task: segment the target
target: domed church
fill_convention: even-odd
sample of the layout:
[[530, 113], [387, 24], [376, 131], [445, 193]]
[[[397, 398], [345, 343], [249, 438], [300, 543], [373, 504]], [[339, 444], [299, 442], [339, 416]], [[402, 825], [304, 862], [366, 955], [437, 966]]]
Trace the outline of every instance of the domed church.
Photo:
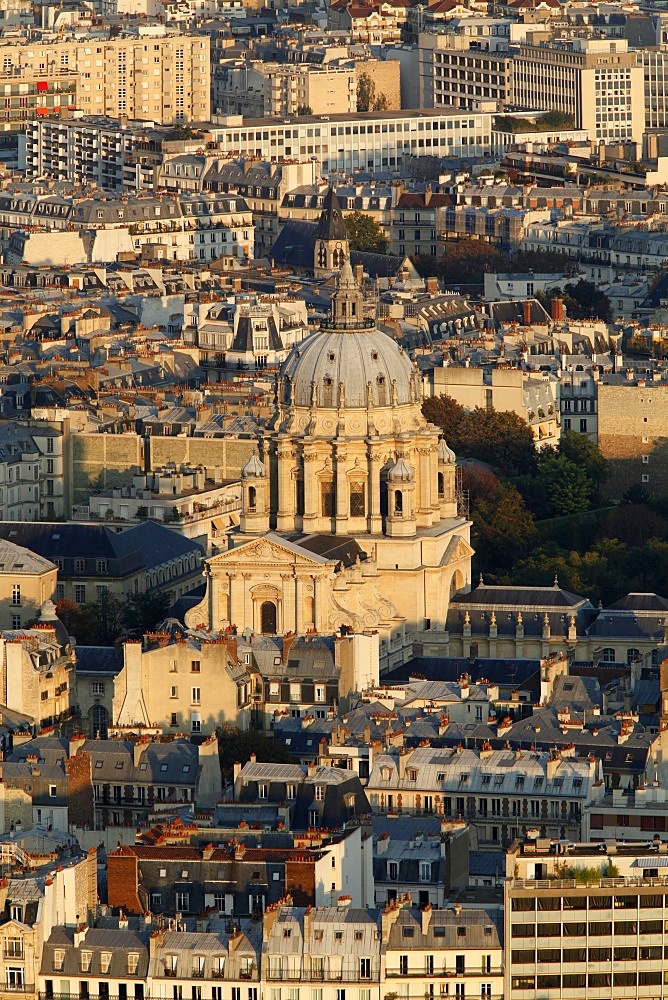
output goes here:
[[333, 632], [342, 626], [379, 632], [381, 671], [410, 658], [414, 632], [444, 627], [451, 595], [470, 590], [471, 555], [469, 521], [458, 515], [455, 493], [455, 457], [436, 427], [425, 420], [421, 410], [421, 382], [417, 368], [393, 339], [377, 329], [374, 320], [365, 315], [363, 297], [347, 260], [342, 267], [328, 322], [292, 349], [279, 374], [275, 415], [259, 446], [259, 457], [253, 456], [242, 469], [242, 508], [239, 533], [231, 536], [229, 550], [208, 560], [206, 600], [189, 613], [187, 624], [219, 629], [234, 625], [267, 634]]

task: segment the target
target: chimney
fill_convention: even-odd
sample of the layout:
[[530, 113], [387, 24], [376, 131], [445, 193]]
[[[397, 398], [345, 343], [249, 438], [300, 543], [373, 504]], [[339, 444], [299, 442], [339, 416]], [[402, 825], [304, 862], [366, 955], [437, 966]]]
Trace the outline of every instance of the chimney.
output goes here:
[[525, 326], [531, 326], [531, 305], [530, 301], [523, 301], [523, 322]]
[[390, 835], [386, 832], [384, 832], [379, 836], [376, 847], [376, 852], [378, 856], [382, 855], [386, 853], [390, 843]]
[[382, 940], [385, 944], [388, 942], [391, 929], [396, 920], [399, 913], [399, 907], [395, 900], [393, 903], [388, 903], [385, 909], [381, 915], [381, 932]]
[[422, 931], [423, 936], [426, 936], [429, 930], [430, 923], [432, 915], [432, 907], [430, 903], [427, 903], [423, 909], [421, 913]]
[[[83, 944], [85, 940], [88, 927], [86, 924], [79, 924], [76, 929], [74, 935], [74, 946], [78, 948]], [[120, 919], [119, 922], [120, 925]]]
[[435, 276], [431, 276], [426, 278], [425, 286], [426, 288], [426, 292], [434, 295], [438, 294], [438, 278]]
[[142, 756], [150, 742], [150, 740], [145, 738], [140, 738], [134, 743], [133, 750], [133, 759], [134, 767], [138, 768]]
[[550, 307], [551, 317], [554, 322], [564, 322], [565, 318], [565, 307], [563, 299], [556, 297], [551, 300]]
[[213, 855], [214, 851], [214, 847], [212, 843], [209, 843], [203, 850], [203, 860], [207, 861], [211, 859]]
[[78, 751], [85, 742], [86, 738], [82, 733], [73, 734], [69, 739], [69, 757], [75, 757]]
[[461, 904], [457, 902], [457, 903], [454, 904], [454, 911], [456, 916], [459, 916], [461, 913], [461, 908], [462, 910]]
[[316, 764], [313, 762], [309, 762], [308, 767], [308, 777], [310, 778], [314, 778], [316, 774]]
[[245, 844], [240, 843], [235, 846], [235, 850], [234, 854], [235, 856], [235, 860], [242, 861], [244, 857], [246, 849]]

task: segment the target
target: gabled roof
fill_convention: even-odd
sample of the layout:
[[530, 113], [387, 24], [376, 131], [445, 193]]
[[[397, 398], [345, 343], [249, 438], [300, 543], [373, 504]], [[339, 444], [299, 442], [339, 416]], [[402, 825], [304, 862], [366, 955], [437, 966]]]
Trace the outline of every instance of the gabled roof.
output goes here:
[[330, 186], [324, 200], [323, 209], [317, 227], [315, 235], [316, 241], [337, 241], [346, 242], [348, 238], [342, 211], [333, 187]]

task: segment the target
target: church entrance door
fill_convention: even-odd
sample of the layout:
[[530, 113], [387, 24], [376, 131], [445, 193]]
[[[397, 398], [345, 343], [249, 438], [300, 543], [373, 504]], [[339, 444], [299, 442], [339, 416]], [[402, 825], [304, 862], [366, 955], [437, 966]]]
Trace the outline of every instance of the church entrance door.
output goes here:
[[260, 612], [261, 630], [262, 634], [276, 634], [277, 628], [277, 611], [276, 604], [271, 601], [266, 601], [261, 604]]

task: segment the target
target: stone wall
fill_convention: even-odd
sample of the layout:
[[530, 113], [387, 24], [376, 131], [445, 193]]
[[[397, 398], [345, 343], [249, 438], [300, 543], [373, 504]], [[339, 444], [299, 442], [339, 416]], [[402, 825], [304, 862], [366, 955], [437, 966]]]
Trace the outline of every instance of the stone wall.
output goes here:
[[620, 499], [629, 487], [636, 485], [641, 486], [654, 495], [668, 494], [668, 386], [650, 383], [645, 384], [629, 383], [618, 385], [599, 384], [598, 393], [598, 440], [601, 451], [610, 464], [611, 474], [604, 489], [611, 498]]

